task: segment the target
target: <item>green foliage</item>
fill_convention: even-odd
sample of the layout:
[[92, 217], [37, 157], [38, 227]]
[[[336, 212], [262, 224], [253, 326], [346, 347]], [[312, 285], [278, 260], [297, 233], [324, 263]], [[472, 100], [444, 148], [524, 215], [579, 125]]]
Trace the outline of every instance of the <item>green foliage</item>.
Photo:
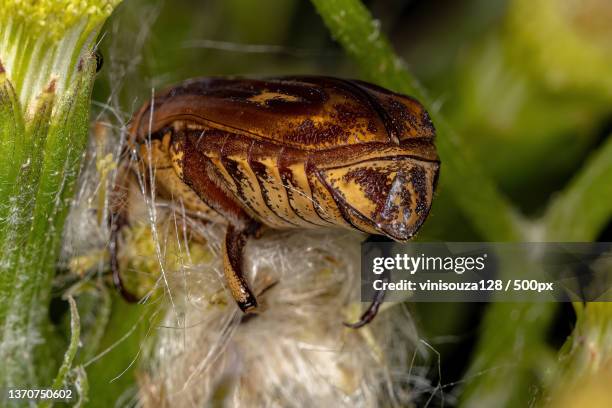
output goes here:
[[[74, 185], [87, 140], [90, 98], [96, 63], [90, 51], [101, 24], [117, 2], [75, 1], [4, 1], [0, 13], [0, 127], [0, 229], [0, 246], [2, 253], [0, 268], [0, 357], [4, 364], [0, 374], [0, 389], [15, 388], [42, 388], [64, 384], [53, 384], [53, 377], [62, 383], [78, 344], [73, 337], [61, 375], [55, 377], [63, 352], [60, 339], [54, 335], [48, 321], [48, 305], [64, 221], [72, 198]], [[1, 399], [6, 406], [7, 393], [2, 392]]]
[[558, 194], [556, 198], [551, 204], [545, 216], [547, 238], [551, 240], [566, 241], [587, 241], [594, 240], [612, 217], [612, 183], [611, 179], [612, 171], [612, 137], [608, 137], [606, 141], [589, 159], [582, 170], [576, 174], [564, 191]]

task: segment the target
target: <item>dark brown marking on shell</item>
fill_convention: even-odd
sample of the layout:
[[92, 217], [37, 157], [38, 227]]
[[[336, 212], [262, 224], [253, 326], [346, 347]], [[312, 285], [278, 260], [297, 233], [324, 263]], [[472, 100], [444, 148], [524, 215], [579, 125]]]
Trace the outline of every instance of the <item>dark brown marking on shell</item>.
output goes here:
[[[296, 208], [293, 204], [297, 196], [303, 194], [298, 188], [298, 184], [293, 173], [293, 171], [289, 166], [298, 164], [306, 174], [305, 161], [308, 156], [296, 149], [284, 147], [279, 151], [277, 162], [279, 172], [283, 186], [289, 200], [289, 204], [292, 210], [299, 218], [312, 224], [316, 224], [307, 218], [300, 208]], [[316, 205], [312, 197], [312, 188], [308, 182], [310, 190], [310, 196], [307, 196], [310, 201], [313, 212], [324, 225], [332, 225], [330, 222], [322, 218], [316, 209]]]
[[[251, 169], [255, 175], [260, 188], [261, 195], [269, 209], [281, 219], [290, 224], [296, 227], [300, 227], [300, 221], [305, 221], [309, 224], [314, 225], [307, 220], [304, 220], [300, 215], [295, 212], [290, 204], [289, 197], [283, 184], [281, 175], [279, 169], [279, 163], [284, 155], [285, 148], [277, 144], [254, 141], [249, 149], [248, 156], [248, 162]], [[298, 151], [292, 151], [290, 155], [299, 160], [300, 154]], [[275, 168], [270, 170], [269, 166]], [[263, 164], [265, 160], [268, 164]], [[284, 207], [280, 204], [284, 202]], [[275, 169], [278, 174], [274, 173]], [[276, 197], [276, 205], [274, 204]]]
[[409, 112], [405, 105], [395, 99], [381, 100], [381, 102], [384, 107], [387, 114], [387, 119], [392, 125], [398, 135], [406, 134], [411, 130], [418, 130], [422, 125], [417, 120], [418, 118], [422, 122], [430, 122], [428, 117], [417, 118]]
[[272, 199], [269, 195], [268, 192], [263, 184], [264, 181], [271, 181], [272, 177], [268, 173], [265, 165], [249, 158], [249, 165], [256, 176], [258, 181], [261, 194], [263, 200], [267, 207], [277, 216], [292, 225], [297, 226], [296, 224], [285, 217], [280, 213], [275, 210], [272, 203]]
[[380, 102], [380, 101], [373, 97], [373, 95], [355, 81], [351, 81], [340, 79], [335, 79], [339, 84], [350, 92], [361, 97], [362, 100], [369, 105], [372, 110], [375, 111], [384, 127], [390, 141], [394, 143], [399, 143], [399, 137], [401, 133], [397, 127], [390, 125], [395, 125], [393, 121], [391, 121], [389, 115]]
[[366, 138], [368, 133], [376, 133], [377, 131], [376, 121], [372, 117], [371, 112], [366, 111], [364, 112], [363, 107], [353, 103], [349, 103], [345, 102], [336, 104], [332, 107], [336, 110], [332, 115], [337, 121], [340, 126], [349, 129], [353, 128], [355, 133], [360, 134], [362, 138]]
[[182, 166], [183, 168], [183, 181], [211, 208], [224, 216], [228, 221], [232, 222], [237, 226], [245, 228], [252, 223], [252, 219], [235, 200], [232, 193], [227, 189], [223, 180], [207, 157], [199, 153], [188, 138], [183, 138], [184, 154]]
[[336, 112], [335, 116], [340, 123], [340, 124], [349, 126], [353, 123], [358, 119], [366, 117], [367, 118], [362, 109], [359, 109], [359, 107], [348, 103], [340, 103], [333, 106]]
[[368, 216], [373, 217], [380, 212], [386, 201], [389, 190], [390, 184], [387, 173], [371, 168], [358, 168], [348, 172], [343, 178], [346, 182], [353, 181], [360, 186], [367, 198], [376, 204], [376, 208], [373, 213]]
[[[311, 221], [307, 219], [299, 208], [294, 207], [292, 203], [294, 200], [294, 195], [299, 195], [298, 184], [294, 178], [293, 171], [286, 167], [279, 167], [279, 173], [281, 177], [282, 182], [289, 200], [289, 204], [296, 215], [303, 220], [312, 223]], [[326, 220], [322, 219], [318, 213], [315, 208], [315, 213], [323, 222], [328, 223]]]
[[304, 120], [297, 126], [293, 128], [284, 135], [284, 140], [302, 145], [313, 145], [345, 143], [348, 140], [349, 134], [344, 128], [337, 124], [331, 124], [327, 123], [323, 124], [317, 124], [311, 119], [309, 118]]
[[[288, 196], [290, 205], [293, 198], [293, 194], [296, 193], [294, 189], [297, 183], [294, 181], [292, 172], [289, 168], [283, 167], [279, 167], [279, 172], [283, 186], [285, 187], [287, 196]], [[299, 211], [294, 208], [292, 208], [299, 217], [305, 220], [307, 220], [301, 216]]]
[[[310, 160], [307, 160], [304, 165], [305, 170], [309, 187], [312, 193], [312, 199], [315, 204], [314, 207], [315, 211], [321, 219], [333, 225], [335, 220], [337, 225], [338, 224], [342, 225], [337, 217], [333, 216], [336, 214], [330, 214], [326, 212], [325, 207], [329, 208], [332, 211], [338, 211], [346, 225], [351, 226], [351, 222], [345, 218], [346, 214], [341, 211], [338, 207], [338, 203], [334, 201], [333, 205], [325, 205], [330, 204], [323, 201], [319, 202], [319, 195], [329, 190], [327, 183], [322, 179], [319, 172]], [[333, 198], [333, 193], [330, 193]], [[314, 184], [317, 182], [318, 186]]]
[[367, 128], [368, 132], [375, 133], [378, 131], [376, 124], [375, 125], [374, 121], [370, 120], [369, 122], [368, 120]]
[[256, 215], [259, 220], [263, 218], [256, 208], [254, 206], [250, 205], [250, 201], [243, 189], [243, 183], [248, 184], [250, 189], [253, 190], [249, 177], [245, 175], [237, 162], [231, 159], [221, 156], [221, 162], [224, 167], [228, 173], [234, 180], [239, 200], [246, 206]]
[[421, 216], [428, 211], [427, 204], [427, 177], [425, 172], [422, 167], [418, 166], [410, 169], [410, 177], [411, 183], [416, 194], [416, 203], [415, 212]]
[[260, 183], [260, 190], [268, 208], [272, 211], [274, 211], [271, 205], [270, 201], [270, 197], [268, 197], [265, 189], [261, 182], [266, 181], [271, 181], [271, 177], [268, 173], [266, 168], [264, 164], [258, 162], [253, 160], [249, 156], [249, 165], [253, 171], [257, 178]]
[[358, 80], [351, 81], [364, 89], [381, 106], [386, 118], [384, 122], [389, 124], [394, 128], [397, 133], [399, 140], [404, 140], [411, 137], [418, 137], [433, 138], [435, 135], [435, 129], [425, 108], [415, 98], [405, 95], [396, 93], [373, 84]]

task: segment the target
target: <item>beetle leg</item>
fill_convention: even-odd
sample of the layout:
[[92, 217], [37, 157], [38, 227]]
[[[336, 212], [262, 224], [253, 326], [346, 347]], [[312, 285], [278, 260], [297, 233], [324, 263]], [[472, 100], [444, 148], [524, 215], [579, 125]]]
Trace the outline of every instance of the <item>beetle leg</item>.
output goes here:
[[350, 328], [358, 329], [370, 323], [376, 316], [385, 296], [385, 290], [380, 290], [376, 292], [376, 293], [374, 298], [371, 303], [366, 310], [361, 316], [357, 322], [351, 323], [343, 322], [344, 325]]
[[[385, 295], [385, 290], [377, 290], [374, 297], [372, 301], [364, 313], [363, 313], [358, 321], [354, 323], [343, 322], [344, 325], [350, 328], [358, 329], [370, 323], [376, 316], [382, 303], [383, 303]], [[383, 282], [387, 283], [390, 279], [388, 271], [385, 271], [381, 277]]]
[[140, 300], [138, 297], [127, 290], [123, 283], [120, 272], [118, 257], [118, 236], [121, 225], [115, 223], [111, 226], [110, 243], [109, 241], [110, 264], [112, 274], [113, 284], [122, 297], [129, 303], [136, 303]]
[[[279, 282], [280, 281], [273, 281], [261, 290], [257, 296], [261, 298], [262, 295], [269, 290], [276, 286]], [[259, 315], [255, 313], [249, 313], [247, 314], [243, 314], [243, 315], [240, 321], [242, 323], [246, 323], [251, 320], [255, 317]]]
[[243, 258], [243, 250], [249, 235], [247, 231], [238, 230], [230, 224], [227, 228], [225, 237], [222, 248], [223, 258], [224, 274], [231, 293], [241, 310], [246, 313], [254, 312], [257, 307], [257, 300], [249, 287], [243, 272], [242, 264]]

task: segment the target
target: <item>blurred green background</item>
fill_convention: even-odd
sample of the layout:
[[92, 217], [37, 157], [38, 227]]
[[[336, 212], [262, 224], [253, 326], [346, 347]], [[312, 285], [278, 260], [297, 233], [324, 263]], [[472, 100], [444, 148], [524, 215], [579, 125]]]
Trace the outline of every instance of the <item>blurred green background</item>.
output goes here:
[[[604, 0], [571, 1], [441, 0], [424, 1], [376, 0], [364, 2], [401, 58], [428, 91], [435, 104], [454, 129], [462, 135], [472, 160], [487, 173], [523, 214], [536, 219], [544, 213], [550, 199], [582, 168], [588, 156], [606, 141], [612, 129], [612, 2]], [[362, 70], [333, 39], [311, 2], [303, 0], [270, 0], [162, 1], [125, 0], [106, 24], [100, 46], [105, 62], [95, 84], [94, 97], [98, 111], [108, 104], [124, 122], [154, 91], [191, 77], [217, 75], [266, 76], [300, 74], [318, 74], [364, 79]], [[411, 305], [422, 334], [440, 354], [441, 371], [437, 370], [438, 356], [432, 355], [428, 376], [432, 383], [443, 383], [450, 404], [464, 385], [461, 381], [473, 358], [486, 304], [423, 304]], [[486, 240], [464, 215], [445, 186], [443, 161], [441, 183], [430, 218], [417, 238], [421, 240], [466, 241]], [[576, 317], [570, 304], [546, 311], [552, 316], [543, 330], [543, 342], [554, 352], [561, 347], [575, 325]], [[107, 381], [95, 381], [96, 364], [89, 374], [92, 395], [109, 395]], [[112, 384], [120, 392], [131, 386], [129, 375]], [[612, 240], [610, 224], [599, 228], [599, 240]], [[533, 390], [523, 389], [516, 406], [531, 399]], [[542, 239], [535, 225], [528, 238]], [[442, 405], [442, 400], [434, 397], [432, 405]], [[423, 404], [431, 395], [424, 393]], [[124, 334], [118, 328], [115, 337]]]

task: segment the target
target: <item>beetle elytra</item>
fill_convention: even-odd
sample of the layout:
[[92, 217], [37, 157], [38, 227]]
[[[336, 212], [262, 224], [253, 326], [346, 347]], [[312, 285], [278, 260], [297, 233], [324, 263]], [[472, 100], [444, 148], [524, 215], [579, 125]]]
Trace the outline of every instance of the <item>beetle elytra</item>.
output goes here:
[[[209, 78], [190, 80], [157, 95], [136, 113], [130, 126], [130, 145], [147, 165], [171, 170], [157, 180], [190, 210], [198, 213], [203, 219], [228, 225], [222, 249], [225, 276], [231, 293], [243, 312], [252, 312], [258, 303], [242, 272], [242, 257], [244, 244], [263, 226], [275, 229], [340, 227], [386, 236], [399, 242], [410, 239], [426, 219], [431, 206], [439, 170], [439, 160], [434, 144], [435, 131], [426, 111], [416, 100], [361, 81], [322, 77], [287, 77], [265, 80]], [[358, 326], [370, 318], [378, 305], [372, 305]]]

